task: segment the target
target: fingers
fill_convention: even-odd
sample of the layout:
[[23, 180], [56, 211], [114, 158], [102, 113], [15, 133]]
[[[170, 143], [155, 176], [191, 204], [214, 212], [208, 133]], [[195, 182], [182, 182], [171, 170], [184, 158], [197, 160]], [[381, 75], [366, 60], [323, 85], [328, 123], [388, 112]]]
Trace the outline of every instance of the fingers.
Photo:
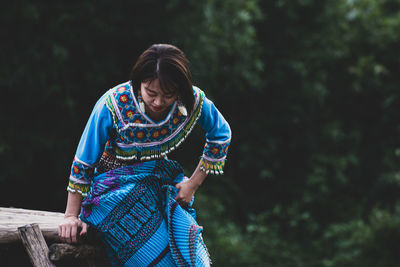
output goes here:
[[58, 228], [58, 234], [62, 242], [63, 241], [65, 242], [64, 238], [65, 234], [65, 230], [63, 226], [61, 225], [59, 225]]
[[82, 222], [77, 218], [69, 218], [65, 219], [64, 223], [60, 224], [58, 228], [58, 234], [60, 238], [63, 242], [72, 243], [77, 243], [78, 241], [78, 228], [82, 226], [82, 230], [80, 232], [80, 236], [81, 236], [87, 233], [87, 224], [86, 224]]
[[[70, 240], [72, 243], [76, 243], [77, 241], [77, 232], [78, 228], [77, 226], [75, 227], [76, 226], [70, 228]], [[69, 243], [71, 242], [66, 241]], [[68, 234], [67, 235], [68, 237]]]
[[187, 183], [186, 181], [183, 181], [179, 183], [174, 186], [179, 190], [178, 193], [174, 199], [182, 206], [185, 207], [189, 204], [192, 198], [193, 194], [188, 190]]
[[174, 199], [175, 200], [179, 202], [179, 201], [182, 197], [181, 184], [179, 183], [175, 185], [175, 188], [179, 189], [178, 190], [178, 192]]
[[178, 194], [174, 199], [182, 206], [186, 206], [188, 205], [190, 201], [187, 200], [184, 194], [178, 193]]
[[81, 226], [82, 228], [81, 233], [80, 231], [80, 236], [82, 236], [86, 234], [87, 234], [88, 225], [87, 224], [82, 222]]
[[71, 237], [71, 228], [73, 227], [65, 227], [65, 237], [64, 235], [65, 240], [67, 243], [71, 243], [72, 242]]
[[59, 228], [59, 230], [58, 234], [61, 240], [61, 241], [66, 242], [68, 242], [67, 235], [67, 227], [63, 226], [65, 225], [60, 225]]

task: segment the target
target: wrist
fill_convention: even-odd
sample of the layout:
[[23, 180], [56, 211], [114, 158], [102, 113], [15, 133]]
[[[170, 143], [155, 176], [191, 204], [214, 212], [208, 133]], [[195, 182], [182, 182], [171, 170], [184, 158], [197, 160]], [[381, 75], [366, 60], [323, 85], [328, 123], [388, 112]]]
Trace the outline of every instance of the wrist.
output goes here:
[[73, 217], [77, 219], [78, 217], [78, 215], [72, 214], [65, 214], [64, 217], [64, 219], [71, 218]]
[[195, 179], [192, 178], [188, 180], [190, 185], [193, 190], [196, 190], [200, 187], [201, 183], [202, 182], [200, 182]]

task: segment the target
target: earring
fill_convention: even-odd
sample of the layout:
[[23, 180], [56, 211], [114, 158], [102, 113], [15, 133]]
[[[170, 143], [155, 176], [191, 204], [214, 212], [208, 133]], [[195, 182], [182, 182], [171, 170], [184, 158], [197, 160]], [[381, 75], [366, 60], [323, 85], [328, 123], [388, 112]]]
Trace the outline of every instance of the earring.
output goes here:
[[139, 91], [138, 95], [139, 107], [144, 113], [145, 111], [145, 105], [140, 93]]
[[180, 100], [178, 100], [178, 109], [183, 116], [187, 116], [187, 110], [186, 108]]

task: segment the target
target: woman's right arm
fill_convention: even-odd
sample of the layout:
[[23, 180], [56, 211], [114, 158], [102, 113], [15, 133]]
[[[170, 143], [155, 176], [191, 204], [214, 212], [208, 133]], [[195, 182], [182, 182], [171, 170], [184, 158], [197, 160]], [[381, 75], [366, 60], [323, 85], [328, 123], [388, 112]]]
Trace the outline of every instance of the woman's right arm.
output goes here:
[[68, 192], [68, 196], [66, 209], [64, 217], [64, 221], [59, 225], [58, 232], [59, 237], [65, 242], [70, 243], [76, 243], [78, 240], [77, 236], [79, 228], [81, 228], [79, 235], [81, 236], [86, 234], [88, 226], [78, 218], [80, 211], [81, 207], [82, 199], [83, 198], [81, 194], [77, 193]]
[[71, 172], [67, 189], [68, 193], [67, 203], [63, 222], [59, 226], [58, 233], [61, 239], [66, 242], [71, 243], [77, 242], [78, 229], [83, 228], [80, 232], [80, 236], [86, 234], [88, 225], [79, 219], [83, 197], [87, 195], [90, 191], [90, 185], [93, 178], [94, 169], [104, 150], [105, 144], [109, 137], [110, 132], [113, 130], [113, 119], [110, 112], [105, 105], [105, 101], [108, 93], [106, 93], [98, 100], [91, 114], [81, 137], [72, 165]]

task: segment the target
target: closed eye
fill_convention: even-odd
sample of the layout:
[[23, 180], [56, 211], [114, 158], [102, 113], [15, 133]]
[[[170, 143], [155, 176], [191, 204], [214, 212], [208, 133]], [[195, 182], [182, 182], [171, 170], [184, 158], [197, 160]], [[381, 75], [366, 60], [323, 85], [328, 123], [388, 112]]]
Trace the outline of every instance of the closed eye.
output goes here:
[[146, 88], [147, 92], [148, 95], [151, 96], [156, 96], [157, 94], [157, 93], [148, 88]]

